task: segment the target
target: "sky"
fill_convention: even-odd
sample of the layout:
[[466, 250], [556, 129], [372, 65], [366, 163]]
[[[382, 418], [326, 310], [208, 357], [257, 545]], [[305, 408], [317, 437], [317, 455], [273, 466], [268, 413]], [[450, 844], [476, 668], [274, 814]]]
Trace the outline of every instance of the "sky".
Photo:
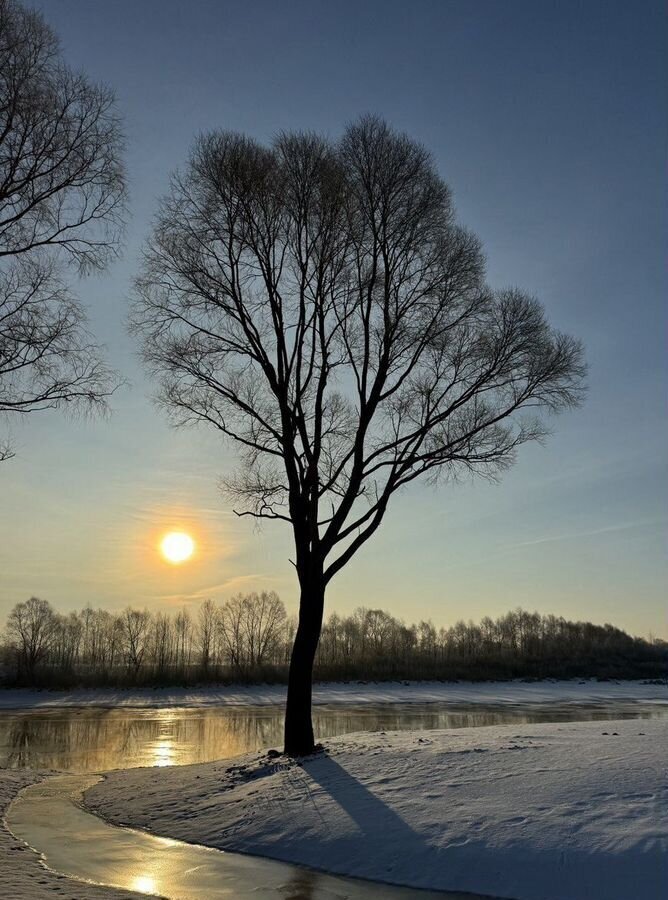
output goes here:
[[[328, 587], [327, 609], [346, 613], [360, 605], [386, 609], [408, 621], [431, 618], [438, 625], [503, 613], [517, 606], [572, 618], [614, 623], [636, 634], [668, 637], [666, 618], [668, 499], [666, 389], [668, 385], [666, 240], [668, 233], [665, 172], [668, 96], [668, 16], [663, 2], [476, 0], [370, 0], [350, 2], [235, 0], [41, 0], [35, 3], [59, 35], [68, 64], [113, 87], [125, 123], [131, 215], [123, 258], [106, 271], [76, 284], [110, 362], [130, 383], [115, 395], [111, 417], [83, 422], [44, 412], [11, 429], [18, 456], [0, 467], [0, 618], [17, 602], [37, 594], [64, 611], [84, 606], [170, 608], [196, 605], [206, 596], [222, 602], [237, 591], [275, 589], [294, 611], [297, 594], [288, 526], [236, 518], [217, 488], [219, 477], [234, 468], [234, 450], [203, 429], [175, 430], [165, 424], [124, 323], [141, 247], [171, 171], [183, 164], [196, 134], [213, 128], [243, 131], [264, 142], [283, 129], [313, 129], [334, 137], [359, 114], [375, 112], [426, 145], [452, 189], [460, 221], [478, 233], [486, 248], [489, 282], [495, 287], [518, 285], [542, 299], [552, 324], [583, 339], [590, 368], [588, 397], [582, 409], [559, 416], [547, 446], [527, 445], [500, 484], [480, 482], [434, 489], [416, 484], [395, 499], [380, 531]], [[169, 567], [155, 549], [162, 535], [173, 527], [192, 532], [198, 548], [190, 563]]]

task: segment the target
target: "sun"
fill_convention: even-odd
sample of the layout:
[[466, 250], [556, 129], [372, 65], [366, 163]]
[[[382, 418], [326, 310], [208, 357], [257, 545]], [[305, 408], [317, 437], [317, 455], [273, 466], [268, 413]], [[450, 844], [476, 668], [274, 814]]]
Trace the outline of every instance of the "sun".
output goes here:
[[184, 562], [191, 558], [195, 549], [195, 542], [189, 534], [179, 531], [173, 531], [165, 535], [160, 544], [160, 549], [162, 554], [167, 561], [176, 565]]

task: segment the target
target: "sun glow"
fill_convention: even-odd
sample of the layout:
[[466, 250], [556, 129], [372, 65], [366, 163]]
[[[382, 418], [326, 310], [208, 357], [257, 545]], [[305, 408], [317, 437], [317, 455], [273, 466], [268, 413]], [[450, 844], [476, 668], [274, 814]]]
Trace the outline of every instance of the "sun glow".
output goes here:
[[138, 892], [148, 894], [156, 892], [156, 882], [152, 877], [146, 876], [137, 876], [132, 880], [131, 889]]
[[165, 535], [160, 544], [160, 549], [163, 556], [168, 562], [176, 565], [184, 562], [191, 558], [195, 549], [195, 543], [191, 536], [184, 532], [174, 531]]

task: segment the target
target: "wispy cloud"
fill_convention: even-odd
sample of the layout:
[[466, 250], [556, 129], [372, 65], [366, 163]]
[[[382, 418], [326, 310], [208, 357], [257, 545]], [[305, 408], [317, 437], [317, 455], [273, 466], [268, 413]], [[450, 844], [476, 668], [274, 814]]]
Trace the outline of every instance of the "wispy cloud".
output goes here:
[[566, 532], [555, 535], [548, 535], [526, 541], [517, 542], [507, 546], [511, 548], [525, 547], [561, 541], [566, 541], [596, 536], [611, 533], [637, 530], [650, 527], [655, 527], [667, 523], [668, 519], [664, 518], [648, 519], [631, 522], [619, 523], [586, 530]]
[[208, 585], [190, 592], [163, 594], [157, 594], [149, 599], [172, 605], [194, 604], [210, 597], [220, 597], [220, 593], [228, 594], [238, 590], [243, 590], [249, 586], [272, 581], [272, 576], [267, 574], [252, 573], [232, 577], [219, 583]]

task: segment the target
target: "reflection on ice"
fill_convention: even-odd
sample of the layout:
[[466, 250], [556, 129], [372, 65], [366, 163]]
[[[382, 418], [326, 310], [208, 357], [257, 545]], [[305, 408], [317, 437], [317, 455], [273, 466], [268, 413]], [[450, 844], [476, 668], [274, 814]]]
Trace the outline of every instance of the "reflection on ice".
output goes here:
[[153, 752], [153, 758], [152, 765], [159, 767], [174, 765], [174, 759], [175, 753], [172, 740], [167, 739], [163, 739], [155, 742]]
[[[163, 766], [196, 763], [231, 757], [270, 746], [279, 746], [282, 740], [283, 710], [279, 707], [211, 707], [204, 709], [135, 709], [73, 708], [23, 712], [7, 712], [0, 715], [0, 766], [12, 768], [44, 768], [81, 773], [139, 766]], [[356, 731], [370, 731], [472, 727], [492, 725], [585, 720], [665, 715], [668, 710], [664, 706], [618, 701], [610, 704], [562, 705], [556, 703], [486, 706], [479, 704], [448, 706], [439, 703], [369, 704], [362, 706], [317, 706], [314, 711], [314, 726], [319, 739]]]
[[137, 876], [131, 881], [130, 886], [131, 889], [140, 893], [153, 894], [157, 894], [157, 886], [155, 881], [152, 877], [146, 876]]

